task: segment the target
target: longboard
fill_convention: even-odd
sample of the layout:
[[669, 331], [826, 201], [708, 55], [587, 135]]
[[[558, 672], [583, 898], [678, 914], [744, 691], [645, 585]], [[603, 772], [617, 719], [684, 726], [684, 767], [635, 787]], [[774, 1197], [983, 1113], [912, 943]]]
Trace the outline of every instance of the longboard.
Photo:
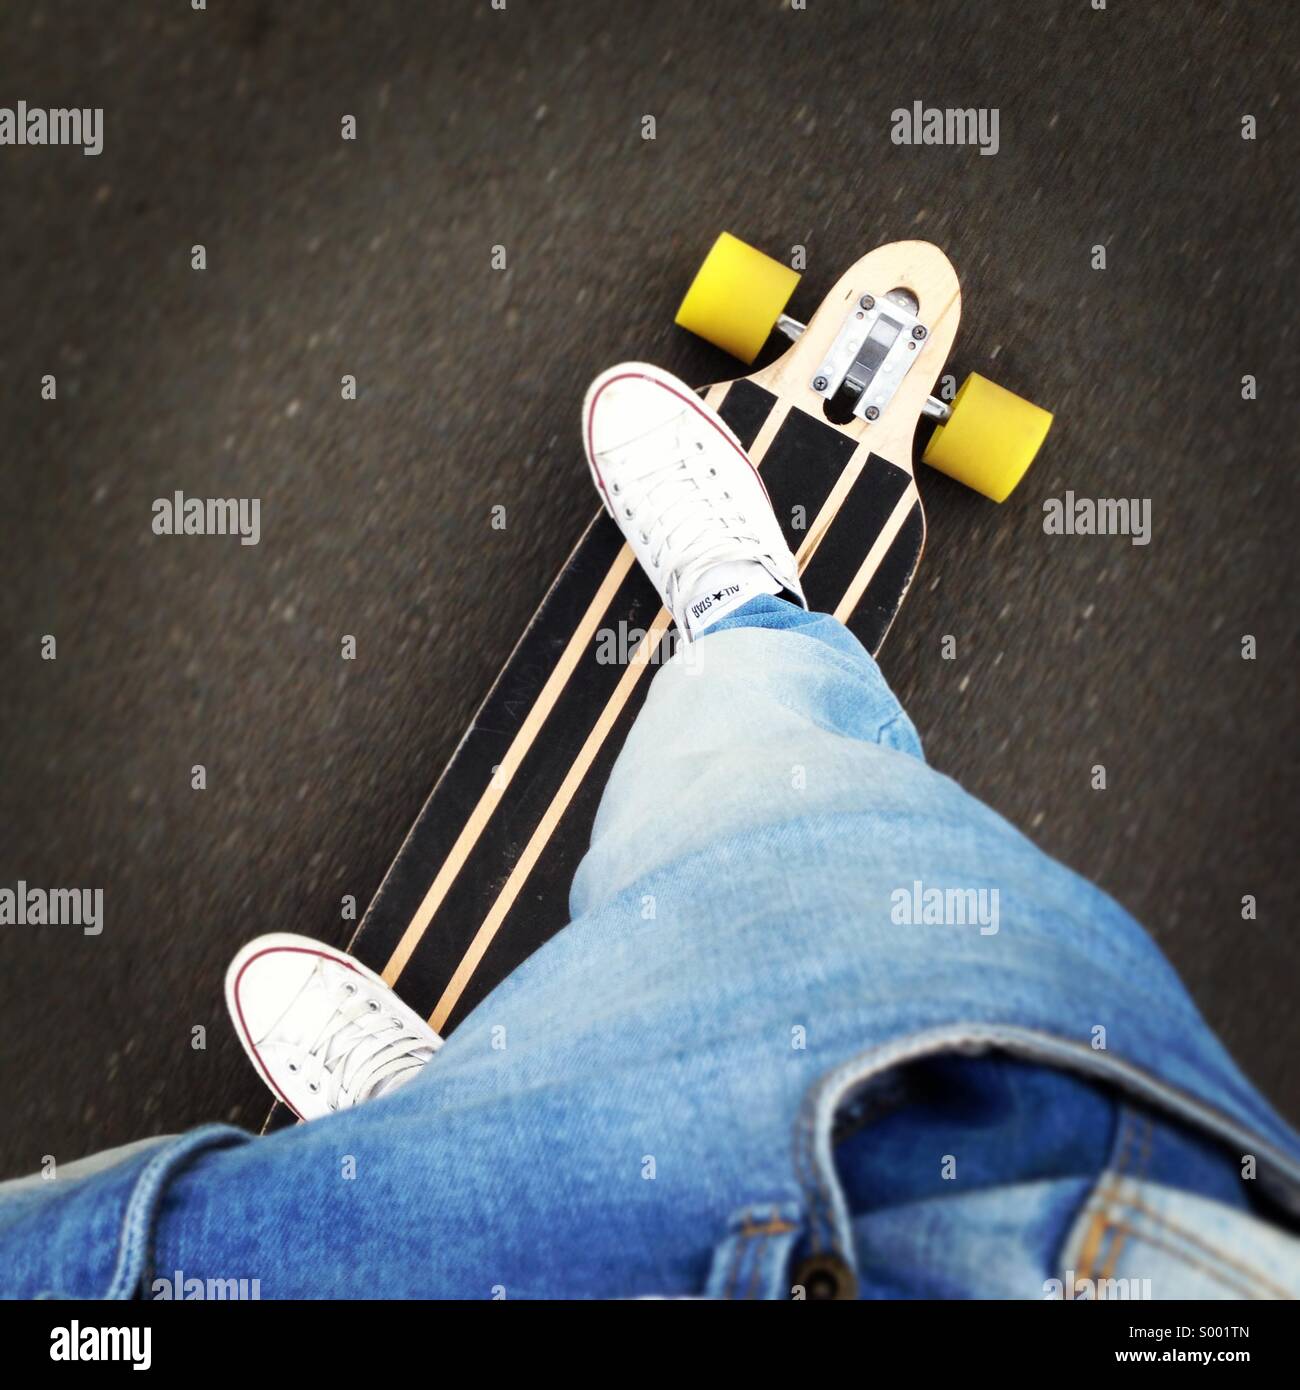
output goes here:
[[[568, 888], [587, 845], [603, 785], [659, 666], [675, 644], [670, 619], [612, 520], [602, 510], [585, 530], [499, 675], [408, 833], [348, 947], [445, 1036], [506, 976], [567, 923]], [[873, 654], [880, 649], [916, 572], [925, 540], [925, 519], [912, 464], [918, 421], [938, 405], [931, 396], [956, 335], [961, 303], [957, 275], [944, 253], [928, 243], [909, 241], [883, 246], [853, 263], [828, 292], [806, 326], [783, 320], [793, 343], [771, 363], [750, 375], [700, 391], [741, 440], [761, 474], [799, 566], [810, 606], [839, 616]], [[573, 487], [588, 487], [587, 470], [575, 460]], [[267, 1126], [293, 1121], [279, 1106]]]

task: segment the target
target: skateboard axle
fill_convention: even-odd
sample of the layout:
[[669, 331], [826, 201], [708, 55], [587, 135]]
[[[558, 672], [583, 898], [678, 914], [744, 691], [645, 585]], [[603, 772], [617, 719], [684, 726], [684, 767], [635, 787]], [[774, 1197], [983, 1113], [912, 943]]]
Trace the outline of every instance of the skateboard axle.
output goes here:
[[[951, 405], [930, 394], [922, 407], [922, 414], [941, 422], [946, 421], [951, 413]], [[778, 330], [792, 341], [797, 341], [805, 330], [807, 325], [783, 313], [778, 318], [776, 326]], [[827, 383], [824, 377], [819, 376], [814, 384], [814, 389], [822, 392], [827, 389]], [[864, 296], [861, 304], [864, 309], [874, 308], [875, 301], [869, 296]]]

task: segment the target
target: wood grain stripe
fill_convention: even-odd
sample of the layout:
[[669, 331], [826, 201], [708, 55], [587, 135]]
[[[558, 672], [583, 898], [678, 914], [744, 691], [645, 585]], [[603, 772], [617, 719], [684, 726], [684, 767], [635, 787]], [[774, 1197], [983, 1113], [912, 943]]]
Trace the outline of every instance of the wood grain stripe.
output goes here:
[[635, 559], [631, 550], [625, 543], [579, 623], [553, 671], [528, 714], [493, 777], [477, 803], [381, 973], [386, 984], [394, 985], [536, 738], [623, 581], [631, 571]]

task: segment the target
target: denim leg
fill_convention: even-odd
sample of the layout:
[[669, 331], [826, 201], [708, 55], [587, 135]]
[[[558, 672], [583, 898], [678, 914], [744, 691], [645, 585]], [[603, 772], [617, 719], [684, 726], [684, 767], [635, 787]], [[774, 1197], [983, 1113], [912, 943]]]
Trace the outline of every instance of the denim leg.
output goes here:
[[873, 658], [840, 622], [774, 597], [760, 596], [708, 630], [697, 642], [684, 647], [657, 673], [644, 706], [610, 774], [593, 829], [592, 844], [577, 873], [569, 902], [574, 918], [611, 899], [636, 878], [723, 838], [801, 818], [815, 808], [818, 815], [860, 812], [899, 757], [923, 762], [920, 739]]
[[[1259, 1164], [1259, 1173], [1300, 1194], [1299, 1144], [1218, 1045], [1152, 941], [1117, 904], [1046, 856], [1003, 820], [922, 761], [915, 733], [871, 660], [835, 622], [765, 599], [723, 622], [661, 669], [604, 794], [591, 849], [574, 880], [572, 923], [514, 971], [451, 1035], [435, 1061], [395, 1095], [251, 1144], [215, 1134], [206, 1150], [99, 1173], [0, 1229], [0, 1285], [87, 1295], [126, 1289], [149, 1270], [261, 1281], [263, 1296], [625, 1296], [703, 1292], [722, 1261], [721, 1296], [778, 1290], [782, 1278], [753, 1278], [745, 1254], [759, 1242], [812, 1243], [852, 1258], [854, 1220], [870, 1223], [865, 1248], [892, 1250], [889, 1278], [915, 1289], [942, 1248], [960, 1290], [989, 1291], [956, 1269], [983, 1269], [1022, 1227], [1033, 1298], [1113, 1136], [1108, 1102], [1044, 1091], [1035, 1072], [1018, 1091], [997, 1059], [1010, 1055], [1145, 1097]], [[897, 1110], [899, 1068], [939, 1054], [993, 1057], [978, 1106], [969, 1074], [945, 1074], [966, 1113], [936, 1103], [918, 1117]], [[929, 889], [998, 896], [994, 920], [932, 921], [911, 907], [921, 880]], [[1049, 1204], [1054, 1236], [1018, 1193], [1041, 1180], [1075, 1185]], [[881, 1186], [885, 1146], [931, 1184]], [[838, 1117], [861, 1100], [864, 1131], [835, 1161]], [[1090, 1148], [1056, 1142], [1051, 1116], [1076, 1124], [1091, 1115]], [[951, 1153], [975, 1215], [964, 1216], [937, 1164]], [[893, 1213], [937, 1211], [932, 1247], [915, 1239], [916, 1223]], [[1146, 1138], [1134, 1146], [1146, 1177], [1164, 1178]], [[920, 1098], [943, 1097], [932, 1070]]]

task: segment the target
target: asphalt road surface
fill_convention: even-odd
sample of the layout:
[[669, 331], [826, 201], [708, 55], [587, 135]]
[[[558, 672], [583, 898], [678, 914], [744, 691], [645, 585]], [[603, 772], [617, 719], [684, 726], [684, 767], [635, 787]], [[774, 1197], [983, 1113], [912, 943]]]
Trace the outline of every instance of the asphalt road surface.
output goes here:
[[[543, 0], [331, 3], [31, 3], [0, 11], [0, 103], [104, 108], [103, 150], [0, 146], [0, 555], [0, 884], [95, 885], [105, 890], [105, 930], [0, 926], [0, 1175], [212, 1118], [258, 1124], [267, 1100], [227, 1024], [220, 987], [226, 960], [250, 934], [287, 928], [344, 944], [343, 895], [365, 903], [475, 707], [594, 506], [576, 423], [584, 383], [620, 357], [645, 357], [700, 382], [736, 374], [720, 354], [672, 326], [675, 304], [715, 234], [724, 227], [784, 259], [804, 246], [808, 268], [791, 310], [807, 314], [845, 266], [879, 242], [920, 236], [943, 245], [963, 277], [964, 311], [952, 372], [981, 371], [1057, 412], [1053, 435], [1023, 487], [1000, 509], [934, 473], [921, 478], [931, 529], [922, 571], [882, 658], [935, 763], [1119, 899], [1152, 930], [1231, 1051], [1292, 1121], [1300, 1116], [1297, 1046], [1295, 291], [1297, 11], [1271, 3], [910, 0], [906, 3]], [[152, 502], [175, 493], [261, 498], [261, 542], [153, 535]], [[998, 111], [998, 149], [891, 143], [891, 111], [914, 103]], [[1043, 533], [1043, 502], [1067, 494], [1150, 502], [1150, 540]]]

